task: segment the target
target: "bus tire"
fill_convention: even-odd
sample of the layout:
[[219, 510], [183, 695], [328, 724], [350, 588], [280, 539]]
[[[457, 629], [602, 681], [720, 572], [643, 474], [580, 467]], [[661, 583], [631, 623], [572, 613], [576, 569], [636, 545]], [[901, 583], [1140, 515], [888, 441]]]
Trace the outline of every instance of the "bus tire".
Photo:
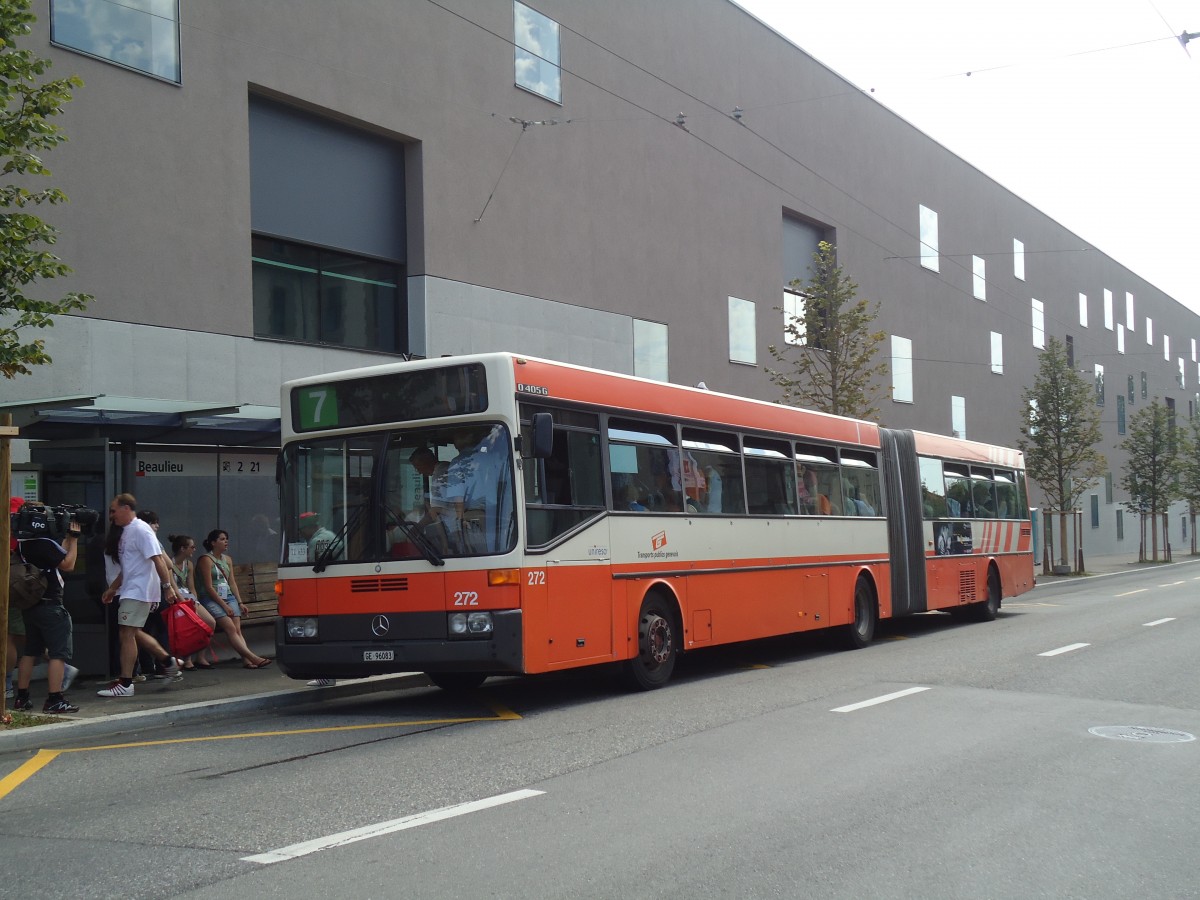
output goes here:
[[646, 691], [656, 689], [665, 685], [672, 675], [678, 654], [681, 634], [672, 604], [660, 594], [650, 594], [643, 600], [638, 623], [638, 651], [636, 656], [622, 664], [622, 679], [626, 687], [632, 690]]
[[873, 640], [878, 619], [878, 611], [874, 591], [866, 577], [860, 576], [856, 583], [854, 595], [854, 621], [842, 627], [842, 637], [846, 649], [861, 649], [867, 647]]
[[434, 685], [445, 691], [456, 692], [471, 690], [480, 687], [487, 677], [484, 673], [466, 672], [430, 672], [425, 674]]
[[987, 595], [985, 600], [971, 605], [969, 609], [969, 616], [975, 621], [992, 621], [996, 619], [1001, 605], [1001, 585], [997, 570], [993, 567], [989, 567], [987, 582]]

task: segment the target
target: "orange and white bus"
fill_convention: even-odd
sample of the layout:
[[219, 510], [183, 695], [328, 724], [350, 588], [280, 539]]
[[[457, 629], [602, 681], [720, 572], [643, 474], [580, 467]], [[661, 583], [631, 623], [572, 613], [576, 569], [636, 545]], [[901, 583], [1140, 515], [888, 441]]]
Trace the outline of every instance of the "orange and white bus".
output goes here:
[[938, 609], [992, 620], [1002, 600], [1033, 588], [1034, 572], [1023, 456], [1012, 450], [507, 353], [493, 353], [397, 363], [292, 381], [284, 385], [280, 476], [283, 553], [279, 569], [278, 661], [292, 678], [361, 676], [419, 670], [443, 687], [469, 687], [494, 674], [536, 673], [618, 662], [631, 686], [649, 690], [668, 681], [680, 652], [813, 629], [838, 628], [851, 647], [869, 644], [880, 619]]

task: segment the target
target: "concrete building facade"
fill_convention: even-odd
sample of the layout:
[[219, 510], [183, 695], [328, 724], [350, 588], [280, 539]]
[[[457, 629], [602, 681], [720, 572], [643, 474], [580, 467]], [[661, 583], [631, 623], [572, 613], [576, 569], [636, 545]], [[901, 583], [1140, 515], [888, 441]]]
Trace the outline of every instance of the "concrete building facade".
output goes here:
[[[46, 159], [70, 202], [46, 216], [62, 230], [57, 252], [75, 271], [44, 291], [83, 290], [97, 298], [85, 314], [63, 318], [45, 336], [55, 365], [4, 385], [1, 402], [22, 428], [16, 486], [51, 501], [101, 504], [115, 490], [131, 490], [159, 510], [168, 530], [249, 532], [256, 517], [272, 515], [280, 383], [288, 378], [413, 356], [504, 349], [774, 400], [767, 347], [784, 341], [785, 284], [805, 274], [817, 240], [831, 240], [861, 296], [880, 302], [894, 391], [882, 407], [882, 422], [1013, 446], [1040, 347], [1049, 336], [1071, 341], [1076, 366], [1096, 379], [1112, 476], [1085, 497], [1084, 541], [1091, 553], [1137, 552], [1137, 526], [1121, 507], [1119, 443], [1128, 417], [1155, 397], [1172, 400], [1181, 420], [1197, 412], [1199, 316], [931, 139], [729, 0], [359, 0], [336, 4], [318, 0], [157, 0], [131, 5], [104, 0], [36, 0], [39, 24], [24, 45], [53, 60], [53, 75], [79, 74], [85, 82], [61, 120], [70, 140]], [[1170, 539], [1184, 542], [1182, 509], [1174, 510]]]

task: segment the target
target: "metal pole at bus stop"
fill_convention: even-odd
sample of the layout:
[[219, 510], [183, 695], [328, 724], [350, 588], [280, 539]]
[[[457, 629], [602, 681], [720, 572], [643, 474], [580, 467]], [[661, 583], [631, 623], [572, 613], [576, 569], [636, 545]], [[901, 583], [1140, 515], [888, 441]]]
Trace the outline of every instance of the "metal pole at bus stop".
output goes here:
[[[5, 505], [8, 505], [7, 494], [11, 486], [11, 441], [18, 433], [18, 429], [12, 426], [12, 413], [1, 413], [0, 418], [0, 477], [5, 488]], [[9, 607], [7, 596], [0, 605], [0, 631], [5, 636], [0, 646], [0, 670], [7, 674], [14, 661], [7, 660]], [[6, 513], [0, 523], [0, 541], [7, 551], [10, 547], [11, 527], [11, 517]], [[0, 583], [8, 585], [11, 555], [7, 552], [0, 555]], [[6, 700], [0, 698], [0, 718], [5, 715]]]

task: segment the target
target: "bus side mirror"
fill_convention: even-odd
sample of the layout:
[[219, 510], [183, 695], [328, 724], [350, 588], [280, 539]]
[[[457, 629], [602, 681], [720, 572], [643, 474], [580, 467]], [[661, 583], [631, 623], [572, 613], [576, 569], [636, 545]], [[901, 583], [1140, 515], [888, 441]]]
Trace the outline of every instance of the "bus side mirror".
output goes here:
[[554, 424], [552, 415], [547, 412], [533, 413], [531, 421], [532, 429], [532, 457], [542, 459], [549, 458], [553, 452], [553, 444]]

